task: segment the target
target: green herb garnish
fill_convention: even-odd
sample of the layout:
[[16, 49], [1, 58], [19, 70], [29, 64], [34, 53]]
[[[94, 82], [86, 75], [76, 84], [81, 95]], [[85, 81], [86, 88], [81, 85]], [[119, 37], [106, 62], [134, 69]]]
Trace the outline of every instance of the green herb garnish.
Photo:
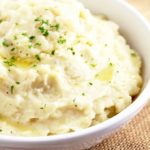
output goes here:
[[110, 61], [109, 66], [113, 66], [113, 65]]
[[54, 49], [51, 53], [51, 55], [55, 55], [55, 51]]
[[36, 44], [35, 42], [35, 46], [41, 46], [41, 43], [37, 42]]
[[14, 88], [13, 84], [10, 88], [11, 94], [15, 93], [14, 92]]
[[82, 93], [82, 96], [85, 96], [85, 93]]
[[34, 21], [36, 21], [36, 22], [41, 20], [40, 16], [39, 18], [38, 16], [37, 19], [36, 17]]
[[89, 85], [93, 86], [92, 85], [94, 84], [90, 82], [89, 81]]
[[75, 52], [73, 48], [72, 47], [67, 49], [70, 50], [72, 53], [72, 55], [75, 55]]
[[39, 61], [41, 61], [41, 59], [39, 55], [37, 54], [36, 53], [35, 58]]
[[3, 46], [8, 47], [12, 45], [8, 40], [4, 39], [2, 43]]
[[0, 19], [0, 23], [4, 22], [2, 21], [4, 20]]
[[13, 37], [14, 40], [17, 40], [17, 36], [15, 34]]
[[24, 32], [20, 34], [23, 36], [28, 36], [27, 33]]
[[13, 55], [11, 58], [3, 62], [8, 66], [15, 66], [16, 59]]
[[14, 51], [15, 49], [16, 48], [12, 48], [11, 51]]
[[131, 53], [131, 55], [132, 57], [136, 57], [137, 56], [136, 53], [132, 52], [134, 53]]
[[58, 24], [54, 25], [50, 25], [50, 28], [54, 30], [59, 31], [60, 27], [60, 25]]
[[66, 39], [64, 37], [60, 36], [57, 41], [57, 43], [62, 44], [66, 43]]
[[49, 34], [48, 30], [41, 26], [38, 28], [43, 35], [44, 36], [46, 36], [46, 38]]
[[29, 38], [31, 41], [35, 39], [35, 36], [31, 35], [33, 36], [30, 36]]
[[40, 20], [42, 21], [42, 25], [43, 24], [49, 25], [49, 21], [47, 20]]
[[33, 47], [30, 43], [30, 45], [28, 45], [28, 48], [31, 49]]

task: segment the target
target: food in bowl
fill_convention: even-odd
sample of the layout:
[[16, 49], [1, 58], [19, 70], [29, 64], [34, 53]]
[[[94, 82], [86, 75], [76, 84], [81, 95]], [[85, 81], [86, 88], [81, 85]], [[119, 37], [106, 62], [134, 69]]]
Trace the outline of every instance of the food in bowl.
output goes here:
[[132, 98], [139, 93], [142, 83], [142, 79], [140, 74], [141, 68], [141, 60], [138, 54], [130, 48], [126, 41], [119, 33], [119, 26], [101, 15], [95, 16], [78, 1], [74, 0], [14, 0], [0, 1], [0, 71], [0, 97], [1, 101], [0, 110], [0, 130], [1, 134], [25, 136], [43, 136], [67, 133], [84, 129], [104, 121], [112, 117], [123, 110], [132, 103]]

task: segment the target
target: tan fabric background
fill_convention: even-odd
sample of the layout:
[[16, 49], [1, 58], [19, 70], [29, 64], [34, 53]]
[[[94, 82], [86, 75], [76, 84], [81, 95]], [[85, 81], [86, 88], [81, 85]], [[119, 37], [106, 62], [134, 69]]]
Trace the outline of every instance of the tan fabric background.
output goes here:
[[[89, 149], [90, 150], [150, 150], [150, 103], [148, 103], [146, 107], [128, 124], [126, 125], [117, 132], [107, 139], [106, 139], [101, 143]], [[146, 16], [149, 21], [150, 21], [150, 0], [128, 0], [129, 4], [130, 3], [140, 11], [141, 11], [142, 14]]]

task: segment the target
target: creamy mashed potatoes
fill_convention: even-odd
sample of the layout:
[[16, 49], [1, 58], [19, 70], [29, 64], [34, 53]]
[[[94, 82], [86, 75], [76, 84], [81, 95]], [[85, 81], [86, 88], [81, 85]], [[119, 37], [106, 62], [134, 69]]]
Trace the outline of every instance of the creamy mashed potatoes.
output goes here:
[[75, 0], [6, 0], [0, 2], [0, 92], [0, 130], [1, 134], [28, 136], [42, 136], [66, 133], [83, 129], [99, 123], [110, 118], [124, 109], [132, 103], [132, 97], [138, 94], [142, 82], [140, 74], [141, 61], [137, 53], [128, 46], [125, 40], [118, 32], [118, 25], [106, 19], [102, 16], [95, 16], [79, 2]]

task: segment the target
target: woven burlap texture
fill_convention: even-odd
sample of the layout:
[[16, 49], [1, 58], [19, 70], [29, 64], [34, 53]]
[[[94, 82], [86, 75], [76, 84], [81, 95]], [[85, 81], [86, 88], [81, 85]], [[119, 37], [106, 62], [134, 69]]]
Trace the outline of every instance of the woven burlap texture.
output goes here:
[[123, 127], [117, 132], [115, 133], [110, 137], [106, 139], [101, 143], [92, 148], [88, 149], [91, 150], [150, 150], [150, 102], [132, 121]]

